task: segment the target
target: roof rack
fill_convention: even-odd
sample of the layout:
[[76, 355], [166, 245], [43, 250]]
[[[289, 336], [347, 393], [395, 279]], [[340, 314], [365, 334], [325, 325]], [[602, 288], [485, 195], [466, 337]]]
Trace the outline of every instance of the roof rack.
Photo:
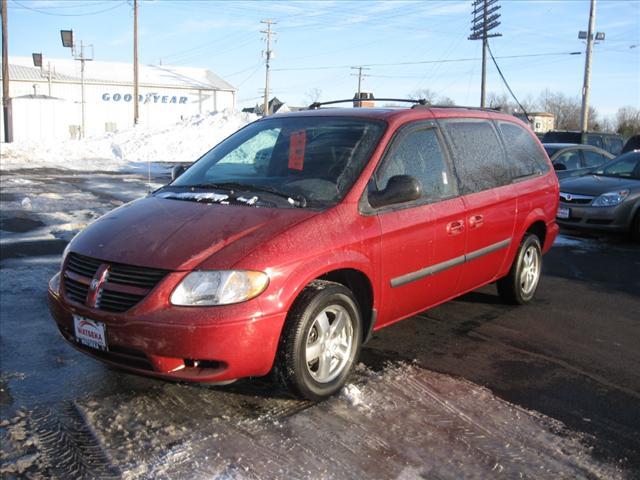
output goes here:
[[500, 112], [503, 110], [499, 107], [477, 107], [473, 106], [453, 105], [447, 105], [429, 104], [427, 105], [421, 104], [419, 105], [415, 105], [410, 108], [452, 108], [474, 110], [486, 111], [495, 112]]
[[397, 102], [414, 103], [411, 107], [412, 109], [419, 108], [454, 108], [487, 111], [502, 111], [499, 107], [492, 108], [454, 105], [445, 105], [429, 104], [426, 99], [409, 99], [387, 98], [382, 98], [360, 99], [351, 99], [337, 100], [322, 102], [315, 102], [309, 105], [308, 109], [313, 110], [318, 109], [322, 106], [343, 103], [347, 103], [367, 101], [390, 101]]
[[308, 109], [312, 110], [317, 109], [324, 105], [343, 103], [361, 102], [368, 101], [388, 101], [401, 102], [412, 103], [426, 106], [427, 104], [426, 99], [409, 99], [387, 98], [376, 98], [364, 99], [352, 98], [350, 99], [340, 100], [336, 100], [324, 102], [315, 102], [309, 105]]

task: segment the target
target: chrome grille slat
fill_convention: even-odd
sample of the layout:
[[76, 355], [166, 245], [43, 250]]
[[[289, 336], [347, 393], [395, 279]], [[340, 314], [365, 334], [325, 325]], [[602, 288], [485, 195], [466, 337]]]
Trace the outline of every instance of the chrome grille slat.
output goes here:
[[86, 300], [87, 295], [88, 291], [88, 286], [84, 285], [81, 283], [65, 277], [64, 280], [64, 287], [67, 297], [76, 302], [84, 304]]

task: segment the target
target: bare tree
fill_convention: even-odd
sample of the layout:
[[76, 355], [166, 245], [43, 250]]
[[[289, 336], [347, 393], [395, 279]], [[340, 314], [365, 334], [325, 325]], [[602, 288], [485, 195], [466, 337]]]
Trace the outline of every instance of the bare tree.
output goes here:
[[490, 108], [499, 109], [507, 113], [512, 113], [517, 107], [509, 100], [509, 96], [506, 93], [498, 94], [494, 92], [490, 92], [487, 96], [487, 102]]
[[[581, 126], [581, 101], [579, 97], [570, 97], [560, 92], [552, 92], [547, 89], [540, 94], [539, 101], [540, 108], [546, 112], [553, 114], [555, 118], [556, 129], [563, 130], [580, 130]], [[599, 127], [597, 110], [591, 106], [589, 109], [589, 117], [592, 128]]]
[[408, 95], [410, 99], [419, 100], [424, 99], [426, 103], [430, 105], [436, 103], [437, 94], [433, 91], [427, 88], [423, 89], [417, 89]]
[[617, 133], [621, 134], [625, 137], [630, 137], [633, 135], [640, 134], [640, 109], [630, 106], [626, 106], [618, 109], [615, 116], [614, 126]]
[[408, 97], [415, 100], [420, 100], [424, 99], [427, 105], [433, 105], [452, 106], [456, 104], [450, 97], [444, 96], [440, 96], [435, 92], [427, 88], [423, 89], [418, 89], [409, 94]]
[[305, 94], [305, 98], [308, 104], [311, 104], [319, 101], [322, 95], [322, 90], [316, 87], [315, 88], [309, 89]]
[[437, 105], [448, 106], [455, 106], [456, 104], [454, 100], [447, 96], [440, 96], [437, 101]]

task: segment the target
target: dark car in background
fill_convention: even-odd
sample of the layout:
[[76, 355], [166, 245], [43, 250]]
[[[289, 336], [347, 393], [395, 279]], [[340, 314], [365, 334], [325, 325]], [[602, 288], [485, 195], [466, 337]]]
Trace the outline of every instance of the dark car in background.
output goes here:
[[620, 155], [625, 141], [621, 135], [612, 133], [596, 132], [562, 131], [547, 131], [542, 138], [542, 143], [565, 143], [591, 145], [607, 151], [615, 155]]
[[559, 179], [575, 176], [579, 176], [587, 174], [600, 167], [614, 158], [615, 156], [608, 152], [593, 146], [586, 145], [559, 143], [542, 144], [543, 145], [553, 165]]
[[636, 134], [627, 139], [623, 148], [622, 153], [626, 153], [635, 150], [640, 150], [640, 134]]
[[562, 226], [574, 228], [629, 232], [636, 241], [640, 241], [640, 151], [636, 150], [619, 156], [591, 175], [564, 179], [560, 183], [560, 202], [557, 214], [557, 222]]

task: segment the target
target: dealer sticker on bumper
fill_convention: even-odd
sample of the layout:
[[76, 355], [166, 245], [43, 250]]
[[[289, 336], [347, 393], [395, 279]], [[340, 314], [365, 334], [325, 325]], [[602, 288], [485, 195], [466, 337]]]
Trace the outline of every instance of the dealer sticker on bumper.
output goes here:
[[559, 207], [557, 213], [557, 218], [562, 219], [566, 219], [570, 218], [570, 209], [565, 207]]
[[105, 351], [107, 350], [106, 335], [106, 331], [104, 323], [99, 322], [83, 317], [77, 315], [73, 315], [74, 321], [75, 337], [78, 342], [86, 346], [96, 349]]

